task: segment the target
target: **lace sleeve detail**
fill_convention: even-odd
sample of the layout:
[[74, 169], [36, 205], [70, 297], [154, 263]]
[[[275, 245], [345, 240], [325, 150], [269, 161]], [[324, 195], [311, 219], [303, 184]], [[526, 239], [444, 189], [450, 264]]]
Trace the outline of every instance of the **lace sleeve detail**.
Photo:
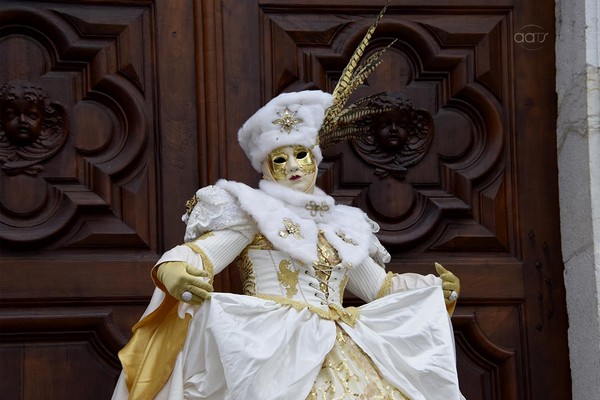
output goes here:
[[247, 213], [241, 209], [235, 197], [225, 190], [215, 186], [212, 185], [199, 189], [191, 200], [193, 206], [190, 211], [182, 216], [182, 220], [186, 223], [186, 228], [184, 240], [186, 242], [192, 241], [209, 231], [228, 229], [243, 229], [254, 225], [253, 221]]

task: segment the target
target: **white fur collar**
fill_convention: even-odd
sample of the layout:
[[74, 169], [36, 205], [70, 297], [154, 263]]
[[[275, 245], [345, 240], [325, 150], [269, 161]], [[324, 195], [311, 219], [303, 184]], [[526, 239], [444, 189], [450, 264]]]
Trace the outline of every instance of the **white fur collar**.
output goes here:
[[366, 215], [359, 209], [342, 205], [336, 205], [334, 199], [316, 187], [313, 194], [302, 193], [273, 182], [262, 180], [259, 185], [259, 189], [254, 189], [244, 184], [232, 181], [220, 180], [215, 185], [228, 191], [236, 197], [240, 205], [256, 222], [261, 233], [265, 235], [276, 248], [287, 253], [292, 257], [306, 263], [311, 263], [318, 260], [317, 247], [318, 233], [320, 229], [332, 246], [336, 249], [341, 261], [356, 266], [368, 256], [372, 233], [371, 226], [367, 221]]

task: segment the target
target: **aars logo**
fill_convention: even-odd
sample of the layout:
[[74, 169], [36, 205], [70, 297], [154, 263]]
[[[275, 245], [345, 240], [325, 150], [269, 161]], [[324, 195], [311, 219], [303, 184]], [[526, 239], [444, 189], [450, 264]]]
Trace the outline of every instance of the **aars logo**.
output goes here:
[[538, 50], [542, 48], [549, 40], [549, 33], [544, 31], [544, 29], [538, 25], [530, 24], [522, 27], [519, 31], [515, 33], [513, 38], [516, 43], [521, 47], [528, 50]]

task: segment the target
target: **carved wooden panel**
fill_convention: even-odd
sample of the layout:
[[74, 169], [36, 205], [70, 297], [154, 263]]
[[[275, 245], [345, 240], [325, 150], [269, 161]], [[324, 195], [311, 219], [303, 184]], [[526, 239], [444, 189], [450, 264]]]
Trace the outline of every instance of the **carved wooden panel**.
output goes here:
[[[148, 7], [96, 7], [51, 6], [45, 9], [17, 5], [5, 4], [0, 15], [0, 53], [20, 55], [8, 58], [0, 67], [0, 83], [14, 86], [23, 80], [27, 85], [42, 88], [50, 98], [64, 106], [63, 121], [66, 145], [49, 151], [55, 153], [38, 163], [39, 174], [10, 168], [11, 161], [3, 162], [0, 178], [0, 217], [3, 245], [14, 249], [23, 248], [30, 249], [87, 246], [141, 246], [152, 249], [157, 248], [156, 227], [152, 220], [156, 210], [153, 121], [153, 89], [151, 67], [146, 60], [151, 56], [152, 47], [144, 38], [150, 36]], [[2, 99], [3, 116], [7, 115], [8, 93]], [[4, 140], [9, 125], [5, 123], [2, 131]], [[23, 146], [13, 157], [27, 149]], [[30, 159], [30, 154], [26, 153], [22, 157]]]
[[[114, 355], [123, 344], [115, 340], [115, 334], [109, 310], [97, 309], [92, 311], [76, 312], [65, 310], [41, 316], [33, 310], [26, 313], [5, 314], [2, 319], [2, 343], [0, 349], [3, 365], [1, 369], [3, 377], [0, 383], [1, 398], [12, 399], [106, 398], [110, 398], [116, 377], [121, 368]], [[78, 381], [86, 383], [79, 386]], [[51, 369], [50, 373], [42, 371]]]
[[[126, 342], [131, 328], [145, 307], [153, 288], [147, 274], [163, 245], [158, 200], [161, 196], [157, 164], [158, 115], [156, 49], [153, 3], [149, 1], [114, 2], [110, 4], [91, 2], [52, 3], [2, 1], [0, 5], [0, 186], [0, 316], [1, 398], [14, 399], [109, 398], [120, 370], [117, 352]], [[165, 207], [178, 199], [167, 198]]]
[[[498, 9], [495, 13], [471, 14], [468, 20], [461, 16], [448, 15], [439, 9], [437, 13], [403, 15], [389, 12], [380, 23], [365, 57], [397, 40], [387, 52], [384, 63], [370, 77], [368, 85], [359, 90], [355, 98], [383, 91], [397, 91], [433, 117], [433, 143], [425, 156], [406, 173], [406, 180], [373, 176], [376, 167], [342, 145], [328, 152], [322, 175], [328, 191], [337, 197], [366, 209], [382, 227], [380, 238], [394, 249], [406, 249], [418, 243], [421, 249], [438, 250], [476, 249], [506, 252], [510, 250], [507, 235], [514, 230], [506, 217], [512, 214], [512, 204], [506, 201], [508, 187], [506, 181], [512, 179], [506, 168], [512, 137], [509, 109], [508, 78], [510, 71], [504, 62], [508, 56], [507, 44], [510, 40], [507, 10]], [[271, 79], [265, 80], [264, 92], [277, 93], [310, 81], [326, 90], [331, 90], [350, 54], [373, 19], [372, 15], [354, 18], [342, 13], [313, 15], [306, 13], [272, 13], [264, 12], [265, 65], [269, 66]], [[313, 28], [318, 18], [320, 29], [326, 32], [318, 43], [310, 42], [305, 38]], [[271, 53], [290, 56], [272, 58]], [[288, 65], [294, 59], [297, 65]]]

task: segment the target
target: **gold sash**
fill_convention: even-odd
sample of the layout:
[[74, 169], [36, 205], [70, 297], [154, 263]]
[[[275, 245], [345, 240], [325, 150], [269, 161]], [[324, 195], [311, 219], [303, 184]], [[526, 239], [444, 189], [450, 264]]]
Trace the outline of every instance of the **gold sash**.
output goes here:
[[154, 398], [168, 380], [172, 372], [176, 359], [184, 344], [188, 327], [191, 317], [187, 313], [185, 319], [181, 319], [178, 315], [178, 301], [168, 294], [165, 299], [157, 309], [136, 324], [132, 329], [133, 335], [130, 341], [119, 353], [119, 357], [122, 363], [130, 400], [145, 400]]

